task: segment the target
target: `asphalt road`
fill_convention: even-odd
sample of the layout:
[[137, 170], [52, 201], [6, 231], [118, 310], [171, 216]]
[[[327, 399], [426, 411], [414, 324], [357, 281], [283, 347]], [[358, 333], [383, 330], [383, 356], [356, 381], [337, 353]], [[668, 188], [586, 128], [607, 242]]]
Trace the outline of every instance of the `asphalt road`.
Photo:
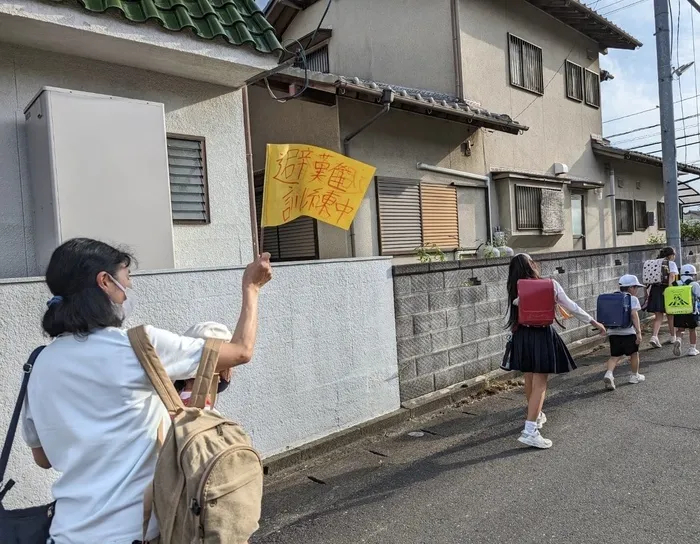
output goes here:
[[[551, 450], [531, 450], [516, 442], [524, 418], [522, 389], [512, 390], [446, 411], [424, 421], [415, 421], [393, 433], [353, 445], [288, 475], [273, 476], [267, 483], [261, 528], [252, 543], [317, 544], [499, 543], [597, 543], [698, 543], [700, 534], [700, 357], [675, 359], [668, 348], [642, 351], [642, 370], [648, 381], [638, 385], [626, 385], [629, 366], [618, 368], [618, 389], [611, 393], [603, 389], [605, 351], [578, 361], [578, 371], [552, 378], [545, 410], [549, 420], [542, 433], [555, 442]], [[425, 430], [422, 437], [409, 437], [408, 431]]]

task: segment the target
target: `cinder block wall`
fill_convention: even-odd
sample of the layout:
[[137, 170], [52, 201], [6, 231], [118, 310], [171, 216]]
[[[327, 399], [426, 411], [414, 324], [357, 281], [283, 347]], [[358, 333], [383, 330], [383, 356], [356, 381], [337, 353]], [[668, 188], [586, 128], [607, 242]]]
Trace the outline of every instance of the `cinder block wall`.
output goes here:
[[[509, 258], [498, 258], [395, 266], [393, 270], [398, 359], [401, 400], [407, 401], [499, 368], [509, 331], [504, 329], [508, 307], [506, 287]], [[661, 246], [638, 246], [634, 247], [542, 254], [534, 255], [544, 276], [554, 278], [560, 283], [570, 298], [595, 317], [597, 295], [617, 290], [617, 278], [626, 273], [636, 274], [641, 278], [643, 263], [646, 259], [655, 258]], [[564, 322], [565, 330], [558, 330], [565, 342], [570, 343], [595, 335], [591, 327], [573, 318]], [[689, 246], [684, 249], [683, 263], [697, 264], [699, 246]]]

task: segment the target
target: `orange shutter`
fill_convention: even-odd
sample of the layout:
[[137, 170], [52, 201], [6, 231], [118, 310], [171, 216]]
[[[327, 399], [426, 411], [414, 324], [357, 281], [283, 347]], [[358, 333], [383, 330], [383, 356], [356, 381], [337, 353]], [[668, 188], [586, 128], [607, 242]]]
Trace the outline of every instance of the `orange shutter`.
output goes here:
[[423, 231], [423, 246], [429, 246], [434, 244], [443, 249], [456, 249], [459, 245], [458, 210], [456, 188], [452, 186], [427, 184], [422, 183], [421, 188], [421, 215]]

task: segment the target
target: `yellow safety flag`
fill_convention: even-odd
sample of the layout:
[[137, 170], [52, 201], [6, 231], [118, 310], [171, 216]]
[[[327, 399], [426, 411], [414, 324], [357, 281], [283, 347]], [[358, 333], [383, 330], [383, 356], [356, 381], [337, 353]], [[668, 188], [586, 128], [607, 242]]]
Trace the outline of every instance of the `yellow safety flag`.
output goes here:
[[284, 224], [301, 216], [308, 216], [348, 231], [376, 170], [371, 166], [326, 149], [304, 144], [268, 144], [267, 148], [262, 217], [262, 227], [271, 227]]

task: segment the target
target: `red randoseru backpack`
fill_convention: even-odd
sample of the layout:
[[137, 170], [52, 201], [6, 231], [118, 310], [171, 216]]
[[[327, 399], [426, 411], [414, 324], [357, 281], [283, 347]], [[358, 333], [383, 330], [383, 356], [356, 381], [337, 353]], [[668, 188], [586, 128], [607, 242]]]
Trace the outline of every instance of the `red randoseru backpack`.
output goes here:
[[518, 280], [517, 287], [519, 301], [518, 308], [518, 324], [522, 326], [529, 326], [542, 327], [552, 325], [555, 319], [555, 301], [553, 281], [550, 279], [522, 279]]

